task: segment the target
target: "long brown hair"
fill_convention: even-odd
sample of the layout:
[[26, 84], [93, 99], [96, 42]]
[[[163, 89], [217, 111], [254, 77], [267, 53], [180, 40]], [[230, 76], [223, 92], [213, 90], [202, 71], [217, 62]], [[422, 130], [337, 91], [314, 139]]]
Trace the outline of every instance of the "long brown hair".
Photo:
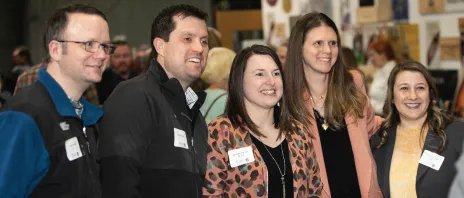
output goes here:
[[425, 66], [418, 62], [412, 61], [406, 61], [394, 67], [390, 74], [388, 81], [388, 86], [386, 100], [383, 108], [383, 112], [386, 117], [382, 126], [384, 130], [380, 132], [381, 141], [377, 147], [378, 148], [387, 143], [388, 137], [386, 129], [396, 124], [400, 123], [400, 118], [399, 113], [394, 103], [394, 94], [393, 90], [397, 75], [403, 71], [419, 72], [425, 79], [429, 87], [429, 94], [430, 102], [427, 111], [427, 117], [421, 128], [420, 137], [424, 137], [427, 133], [427, 129], [431, 129], [441, 140], [438, 152], [441, 152], [444, 148], [446, 144], [447, 138], [445, 131], [446, 126], [455, 120], [452, 115], [439, 108], [437, 104], [438, 99], [438, 91], [431, 75], [428, 71]]
[[[310, 120], [314, 119], [310, 113], [311, 110], [306, 106], [307, 98], [303, 97], [305, 93], [309, 93], [309, 86], [305, 76], [303, 61], [303, 47], [306, 36], [309, 31], [317, 27], [324, 26], [330, 26], [337, 34], [338, 55], [337, 60], [333, 66], [329, 74], [329, 78], [327, 94], [325, 104], [325, 111], [326, 119], [331, 126], [337, 129], [343, 126], [343, 121], [346, 114], [354, 115], [357, 118], [362, 118], [364, 106], [367, 102], [367, 98], [357, 87], [353, 80], [353, 78], [346, 66], [342, 58], [341, 45], [339, 33], [335, 24], [329, 17], [322, 13], [313, 12], [305, 15], [300, 18], [293, 27], [291, 33], [289, 40], [289, 44], [287, 56], [287, 61], [285, 67], [284, 78], [288, 81], [285, 88], [285, 94], [287, 97], [288, 104], [283, 106], [282, 114], [288, 113], [291, 114], [292, 118], [302, 123], [308, 129], [310, 125]], [[283, 128], [291, 128], [291, 123], [281, 122]]]

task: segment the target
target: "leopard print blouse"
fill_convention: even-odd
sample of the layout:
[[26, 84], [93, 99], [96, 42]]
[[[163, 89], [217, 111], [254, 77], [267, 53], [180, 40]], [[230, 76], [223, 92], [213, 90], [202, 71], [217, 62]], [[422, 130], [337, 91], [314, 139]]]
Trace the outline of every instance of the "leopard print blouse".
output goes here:
[[[267, 169], [263, 159], [259, 152], [253, 143], [246, 127], [240, 128], [234, 128], [228, 118], [224, 116], [220, 116], [211, 122], [208, 127], [209, 133], [207, 153], [207, 168], [205, 178], [203, 185], [203, 197], [218, 197], [223, 198], [234, 197], [268, 197], [267, 180], [268, 180]], [[320, 197], [322, 192], [322, 185], [312, 141], [307, 133], [301, 129], [289, 135], [285, 135], [289, 146], [293, 177], [293, 192], [295, 198]], [[254, 161], [232, 168], [228, 156], [228, 151], [241, 148], [247, 147], [251, 145], [254, 156]]]

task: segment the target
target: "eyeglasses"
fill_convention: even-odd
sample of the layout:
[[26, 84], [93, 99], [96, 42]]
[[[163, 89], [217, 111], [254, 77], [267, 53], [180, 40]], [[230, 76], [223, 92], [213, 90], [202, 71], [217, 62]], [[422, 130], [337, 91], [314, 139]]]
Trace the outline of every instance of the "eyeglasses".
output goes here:
[[107, 55], [110, 55], [114, 53], [116, 47], [112, 44], [105, 44], [95, 41], [90, 41], [82, 42], [78, 41], [74, 41], [56, 40], [59, 42], [70, 42], [79, 44], [83, 44], [85, 46], [85, 50], [92, 53], [96, 53], [101, 47]]

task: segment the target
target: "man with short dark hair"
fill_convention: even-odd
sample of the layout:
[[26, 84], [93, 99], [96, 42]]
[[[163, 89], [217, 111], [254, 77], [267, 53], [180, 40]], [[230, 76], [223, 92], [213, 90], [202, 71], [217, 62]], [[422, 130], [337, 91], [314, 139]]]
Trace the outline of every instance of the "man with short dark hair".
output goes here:
[[98, 155], [95, 124], [99, 120], [103, 113], [102, 109], [89, 103], [82, 98], [83, 92], [92, 84], [100, 81], [104, 67], [110, 54], [114, 51], [114, 47], [110, 44], [108, 23], [104, 14], [96, 8], [80, 4], [75, 4], [58, 10], [52, 15], [48, 22], [44, 39], [44, 44], [50, 58], [47, 68], [39, 70], [37, 82], [26, 88], [6, 102], [0, 111], [0, 197], [101, 197], [101, 191], [97, 161]]
[[206, 21], [206, 14], [193, 6], [185, 5], [175, 5], [162, 10], [152, 23], [151, 41], [155, 59], [144, 74], [120, 83], [104, 104], [105, 115], [99, 125], [101, 131], [99, 146], [101, 157], [101, 176], [103, 197], [161, 197], [166, 198], [201, 197], [203, 180], [206, 168], [207, 127], [199, 110], [205, 98], [205, 92], [196, 93], [188, 87], [192, 82], [200, 77], [205, 67], [208, 51], [208, 35]]
[[110, 57], [110, 68], [106, 69], [103, 74], [101, 82], [96, 84], [98, 95], [99, 101], [102, 105], [119, 83], [128, 79], [135, 77], [137, 74], [133, 73], [130, 69], [133, 64], [132, 47], [128, 42], [124, 41], [116, 41], [112, 43], [117, 47], [114, 52]]

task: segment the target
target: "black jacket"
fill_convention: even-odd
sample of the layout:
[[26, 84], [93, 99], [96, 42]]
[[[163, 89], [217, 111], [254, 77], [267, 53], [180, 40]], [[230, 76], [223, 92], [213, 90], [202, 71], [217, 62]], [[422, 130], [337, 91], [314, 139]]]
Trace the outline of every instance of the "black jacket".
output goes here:
[[[99, 143], [101, 155], [101, 177], [103, 192], [103, 197], [160, 197], [167, 198], [200, 197], [202, 184], [206, 167], [207, 128], [199, 109], [204, 101], [205, 92], [197, 93], [198, 99], [191, 110], [188, 106], [185, 94], [178, 80], [174, 78], [168, 79], [164, 69], [154, 60], [147, 72], [139, 76], [123, 82], [119, 84], [104, 105], [104, 111], [106, 115], [102, 118], [100, 125], [101, 134]], [[174, 146], [175, 138], [175, 131], [185, 131], [188, 145], [188, 149]]]
[[[101, 109], [81, 99], [84, 108], [82, 119], [78, 117], [70, 101], [61, 87], [45, 70], [41, 69], [38, 75], [38, 81], [11, 98], [6, 103], [0, 110], [0, 197], [39, 197], [96, 198], [101, 197], [101, 192], [97, 161], [98, 155], [95, 124], [103, 113]], [[74, 150], [68, 150], [70, 141], [75, 139]], [[78, 152], [75, 148], [79, 148]]]
[[[445, 158], [439, 170], [437, 171], [422, 164], [419, 164], [416, 179], [416, 192], [418, 198], [430, 198], [447, 197], [452, 182], [455, 176], [456, 172], [455, 164], [462, 152], [462, 148], [464, 137], [464, 123], [460, 122], [456, 122], [447, 126], [445, 132], [447, 136], [447, 143], [442, 153], [437, 153]], [[397, 131], [397, 125], [395, 124], [387, 129], [388, 139], [387, 143], [378, 149], [374, 148], [380, 143], [380, 131], [371, 137], [371, 148], [373, 148], [372, 152], [377, 165], [377, 174], [380, 187], [385, 198], [390, 198], [390, 168]], [[427, 134], [423, 150], [428, 150], [436, 153], [441, 139], [429, 130]]]

